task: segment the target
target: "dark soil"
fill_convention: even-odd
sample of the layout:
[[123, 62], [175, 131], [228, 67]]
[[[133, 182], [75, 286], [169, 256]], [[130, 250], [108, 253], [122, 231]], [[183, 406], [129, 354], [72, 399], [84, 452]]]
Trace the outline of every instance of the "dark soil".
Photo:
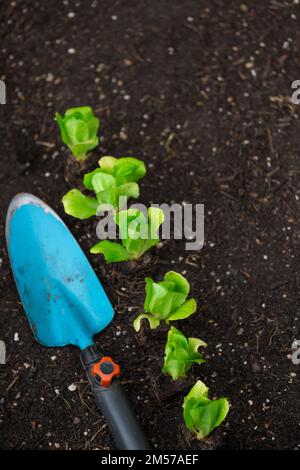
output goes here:
[[[245, 1], [214, 0], [148, 1], [142, 0], [28, 1], [20, 2], [3, 0], [0, 7], [0, 77], [7, 85], [7, 105], [0, 105], [1, 175], [1, 232], [8, 203], [17, 192], [28, 191], [44, 199], [62, 216], [88, 255], [116, 309], [115, 321], [97, 337], [97, 342], [121, 364], [124, 370], [124, 384], [153, 447], [164, 449], [200, 448], [199, 444], [183, 430], [182, 398], [190, 388], [161, 384], [160, 372], [166, 335], [166, 329], [135, 334], [131, 323], [143, 306], [145, 273], [159, 279], [167, 270], [174, 269], [187, 275], [200, 307], [198, 313], [176, 326], [190, 336], [198, 336], [207, 342], [206, 363], [194, 368], [191, 383], [200, 377], [210, 388], [211, 396], [230, 396], [231, 409], [226, 421], [206, 446], [230, 449], [300, 449], [299, 367], [291, 362], [292, 341], [299, 338], [300, 167], [299, 162], [300, 135], [299, 106], [291, 104], [291, 82], [300, 78], [299, 3], [291, 0]], [[63, 214], [60, 198], [70, 187], [64, 177], [67, 150], [62, 147], [54, 117], [55, 111], [64, 112], [69, 106], [90, 104], [101, 118], [101, 145], [96, 155], [134, 155], [146, 161], [148, 172], [141, 186], [141, 202], [205, 203], [205, 243], [201, 252], [186, 252], [183, 241], [168, 241], [152, 252], [159, 260], [147, 269], [125, 274], [112, 265], [104, 267], [102, 257], [89, 255], [89, 247], [96, 242], [95, 221], [80, 222]], [[1, 305], [0, 338], [7, 344], [7, 365], [0, 366], [1, 394], [1, 447], [5, 449], [113, 449], [114, 444], [103, 418], [95, 409], [75, 348], [48, 349], [35, 342], [20, 304], [10, 269], [3, 235], [1, 253]], [[67, 388], [74, 383], [78, 387], [72, 392]]]

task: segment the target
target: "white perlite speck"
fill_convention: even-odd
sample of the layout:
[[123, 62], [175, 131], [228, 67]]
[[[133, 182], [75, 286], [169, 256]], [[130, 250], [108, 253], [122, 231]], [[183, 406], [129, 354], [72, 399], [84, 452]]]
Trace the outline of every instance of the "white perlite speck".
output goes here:
[[68, 390], [72, 392], [74, 392], [75, 391], [77, 387], [76, 384], [72, 383], [72, 384], [68, 386]]

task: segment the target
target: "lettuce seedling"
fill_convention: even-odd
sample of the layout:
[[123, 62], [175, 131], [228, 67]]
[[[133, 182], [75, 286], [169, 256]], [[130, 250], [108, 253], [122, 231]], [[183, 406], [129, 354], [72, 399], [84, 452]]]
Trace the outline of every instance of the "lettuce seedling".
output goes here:
[[229, 410], [229, 403], [228, 399], [223, 397], [215, 400], [208, 399], [208, 389], [202, 381], [198, 380], [184, 399], [183, 408], [183, 416], [186, 427], [191, 431], [196, 434], [197, 438], [200, 440], [209, 435], [212, 430], [220, 425], [226, 417]]
[[65, 113], [64, 117], [60, 115], [61, 114], [56, 111], [55, 118], [60, 128], [62, 141], [69, 147], [74, 157], [78, 160], [84, 160], [87, 156], [88, 152], [97, 146], [99, 142], [98, 132], [100, 123], [98, 118], [94, 116], [92, 108], [89, 106], [79, 107], [69, 108]]
[[195, 313], [197, 306], [196, 300], [194, 298], [186, 300], [190, 290], [190, 286], [185, 277], [178, 273], [173, 271], [171, 271], [165, 274], [163, 281], [156, 283], [150, 278], [146, 278], [146, 296], [144, 306], [145, 313], [140, 314], [134, 321], [133, 325], [135, 330], [138, 332], [140, 328], [141, 319], [146, 318], [149, 322], [151, 330], [158, 327], [161, 321], [165, 321], [167, 324], [171, 321], [184, 319]]
[[120, 239], [121, 243], [113, 242], [109, 240], [103, 240], [92, 247], [90, 251], [95, 254], [99, 253], [103, 254], [107, 262], [116, 262], [134, 260], [138, 259], [148, 250], [153, 246], [157, 245], [159, 241], [158, 229], [164, 220], [164, 215], [162, 209], [150, 207], [148, 211], [147, 219], [143, 213], [136, 209], [132, 209], [121, 211], [114, 216], [115, 221], [119, 228]]
[[164, 366], [162, 370], [163, 373], [171, 375], [173, 380], [177, 380], [186, 377], [194, 362], [200, 364], [205, 362], [203, 355], [197, 351], [200, 346], [204, 347], [208, 346], [205, 342], [197, 338], [187, 338], [178, 330], [172, 326], [169, 331], [165, 349]]
[[124, 202], [130, 197], [137, 198], [139, 195], [139, 188], [137, 181], [146, 174], [146, 170], [144, 162], [136, 158], [128, 157], [117, 158], [105, 156], [99, 160], [99, 168], [84, 175], [83, 184], [86, 189], [94, 192], [96, 197], [87, 196], [77, 189], [73, 189], [64, 195], [62, 200], [64, 207], [66, 213], [80, 219], [85, 219], [95, 215], [102, 205], [107, 209], [109, 208], [113, 211], [117, 211], [120, 207], [120, 203]]

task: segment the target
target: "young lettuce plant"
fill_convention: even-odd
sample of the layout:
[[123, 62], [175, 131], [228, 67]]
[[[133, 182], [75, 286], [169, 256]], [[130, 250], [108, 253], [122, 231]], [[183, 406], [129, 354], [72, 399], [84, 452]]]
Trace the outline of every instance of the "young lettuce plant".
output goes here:
[[205, 362], [203, 355], [197, 351], [200, 346], [204, 347], [208, 346], [205, 342], [197, 338], [187, 338], [178, 330], [172, 326], [169, 331], [165, 351], [164, 364], [162, 372], [170, 375], [174, 381], [184, 378], [190, 370], [194, 362], [200, 364]]
[[100, 123], [98, 118], [94, 116], [93, 109], [89, 106], [69, 108], [62, 117], [58, 111], [55, 115], [55, 119], [60, 127], [62, 142], [68, 146], [75, 158], [79, 161], [85, 160], [89, 151], [96, 147], [99, 143], [98, 132]]
[[186, 300], [190, 290], [190, 286], [185, 277], [178, 273], [173, 271], [170, 271], [165, 274], [163, 281], [156, 283], [150, 278], [146, 278], [146, 296], [144, 306], [145, 313], [140, 314], [134, 321], [133, 326], [137, 332], [140, 330], [141, 320], [145, 318], [149, 321], [150, 328], [154, 329], [158, 327], [161, 321], [165, 321], [167, 324], [172, 321], [184, 319], [195, 313], [197, 306], [196, 300], [194, 298]]
[[64, 195], [62, 200], [65, 212], [74, 217], [81, 219], [85, 219], [97, 214], [98, 209], [102, 206], [115, 212], [120, 209], [121, 202], [125, 203], [128, 197], [138, 198], [139, 194], [139, 188], [137, 181], [143, 177], [146, 173], [146, 168], [144, 162], [136, 158], [130, 157], [123, 157], [118, 159], [110, 156], [105, 156], [98, 161], [99, 168], [84, 175], [83, 184], [85, 188], [95, 193], [95, 197], [87, 196], [77, 189], [73, 189]]
[[220, 425], [226, 417], [229, 410], [229, 404], [228, 399], [223, 397], [215, 400], [208, 399], [208, 390], [209, 390], [203, 382], [199, 380], [195, 384], [190, 391], [188, 395], [184, 398], [183, 409], [183, 416], [186, 427], [196, 435], [199, 440], [203, 439], [210, 434], [212, 430]]
[[119, 228], [119, 234], [121, 243], [113, 242], [109, 240], [103, 240], [92, 247], [90, 251], [95, 254], [103, 254], [107, 263], [136, 260], [141, 257], [144, 253], [152, 247], [158, 244], [159, 240], [158, 230], [164, 220], [164, 215], [162, 209], [150, 207], [148, 208], [147, 219], [143, 213], [136, 209], [131, 209], [118, 212], [114, 217], [114, 219]]

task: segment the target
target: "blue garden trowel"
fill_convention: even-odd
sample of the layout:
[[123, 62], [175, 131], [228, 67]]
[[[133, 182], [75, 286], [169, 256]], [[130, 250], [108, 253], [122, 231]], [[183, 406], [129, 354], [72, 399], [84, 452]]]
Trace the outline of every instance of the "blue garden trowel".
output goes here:
[[119, 449], [149, 449], [149, 445], [126, 396], [123, 391], [119, 380], [120, 368], [114, 361], [96, 348], [93, 341], [93, 335], [103, 330], [113, 319], [113, 308], [92, 268], [80, 247], [66, 226], [56, 213], [41, 200], [30, 194], [23, 193], [14, 197], [9, 206], [6, 221], [6, 236], [9, 255], [15, 280], [22, 303], [35, 337], [42, 344], [50, 347], [63, 346], [69, 344], [79, 347], [81, 351], [80, 356], [98, 406], [105, 417]]

